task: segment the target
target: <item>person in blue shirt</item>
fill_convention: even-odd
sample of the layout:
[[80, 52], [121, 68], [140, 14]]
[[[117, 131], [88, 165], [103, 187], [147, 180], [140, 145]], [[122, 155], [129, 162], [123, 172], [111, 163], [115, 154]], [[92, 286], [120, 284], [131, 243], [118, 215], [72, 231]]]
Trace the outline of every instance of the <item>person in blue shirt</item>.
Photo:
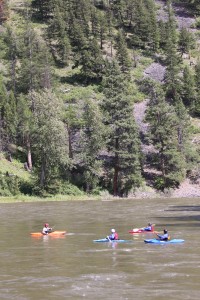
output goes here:
[[153, 231], [153, 224], [149, 223], [148, 222], [148, 226], [142, 229], [145, 231]]
[[168, 241], [169, 239], [169, 237], [168, 232], [165, 228], [163, 232], [164, 234], [163, 235], [157, 234], [156, 234], [160, 240], [164, 241]]
[[107, 236], [107, 239], [112, 240], [118, 240], [119, 239], [118, 234], [115, 230], [116, 229], [111, 229], [111, 235]]

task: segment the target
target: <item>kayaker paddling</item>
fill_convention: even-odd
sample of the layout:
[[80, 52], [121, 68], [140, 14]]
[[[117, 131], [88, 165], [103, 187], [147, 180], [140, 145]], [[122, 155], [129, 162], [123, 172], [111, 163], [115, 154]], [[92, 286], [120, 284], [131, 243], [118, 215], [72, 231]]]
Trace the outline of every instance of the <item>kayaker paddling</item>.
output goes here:
[[168, 241], [169, 239], [169, 237], [167, 229], [164, 229], [163, 234], [164, 235], [156, 234], [161, 241]]
[[154, 231], [154, 226], [153, 228], [154, 225], [150, 223], [148, 223], [147, 227], [143, 228], [141, 228], [145, 231]]
[[42, 233], [44, 235], [48, 235], [48, 233], [52, 232], [52, 228], [48, 226], [50, 225], [47, 223], [45, 223], [43, 228]]
[[119, 239], [118, 234], [115, 229], [111, 229], [111, 235], [107, 236], [107, 239], [113, 241], [114, 240], [118, 240]]

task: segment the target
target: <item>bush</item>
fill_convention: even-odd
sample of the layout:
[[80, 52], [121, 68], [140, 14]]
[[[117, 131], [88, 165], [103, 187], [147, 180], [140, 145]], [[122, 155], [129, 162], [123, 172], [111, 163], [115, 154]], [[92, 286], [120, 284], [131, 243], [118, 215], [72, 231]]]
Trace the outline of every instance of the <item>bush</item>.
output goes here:
[[33, 195], [33, 191], [34, 185], [32, 182], [25, 181], [21, 181], [20, 183], [20, 187], [19, 188], [21, 193], [27, 195]]
[[17, 176], [10, 174], [7, 171], [6, 174], [0, 173], [0, 196], [7, 196], [16, 195], [20, 193], [19, 186], [19, 178]]
[[84, 192], [80, 190], [77, 186], [74, 185], [69, 182], [62, 182], [59, 186], [59, 194], [66, 195], [84, 195]]

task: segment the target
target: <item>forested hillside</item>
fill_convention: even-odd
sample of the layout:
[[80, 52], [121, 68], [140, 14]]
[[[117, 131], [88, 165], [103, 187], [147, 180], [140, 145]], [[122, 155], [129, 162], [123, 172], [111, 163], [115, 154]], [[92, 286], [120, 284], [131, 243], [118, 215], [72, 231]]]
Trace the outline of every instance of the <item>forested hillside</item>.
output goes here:
[[97, 194], [104, 190], [115, 196], [127, 197], [138, 188], [150, 186], [159, 191], [166, 191], [178, 187], [186, 178], [196, 185], [200, 180], [200, 8], [199, 0], [170, 1], [141, 0], [0, 0], [0, 160], [6, 159], [12, 164], [13, 160], [21, 163], [29, 179], [12, 174], [0, 167], [0, 196], [7, 196], [21, 193], [33, 195], [78, 194], [84, 193]]

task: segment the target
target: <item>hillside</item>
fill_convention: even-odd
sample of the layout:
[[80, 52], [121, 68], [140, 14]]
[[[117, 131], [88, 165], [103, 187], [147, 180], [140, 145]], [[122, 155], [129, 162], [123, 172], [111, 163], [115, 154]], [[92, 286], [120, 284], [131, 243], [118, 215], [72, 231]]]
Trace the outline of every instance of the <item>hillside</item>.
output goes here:
[[[199, 10], [197, 1], [164, 1], [160, 0], [136, 1], [118, 1], [60, 0], [23, 2], [19, 0], [5, 1], [1, 3], [0, 26], [1, 37], [0, 44], [1, 71], [0, 86], [0, 155], [0, 173], [18, 173], [20, 192], [45, 196], [57, 194], [81, 193], [96, 194], [108, 192], [115, 196], [132, 197], [152, 197], [160, 195], [175, 197], [200, 197], [200, 98], [199, 87], [200, 63], [199, 59], [200, 39]], [[11, 157], [13, 162], [6, 161], [4, 157]], [[15, 145], [11, 151], [10, 145]]]

